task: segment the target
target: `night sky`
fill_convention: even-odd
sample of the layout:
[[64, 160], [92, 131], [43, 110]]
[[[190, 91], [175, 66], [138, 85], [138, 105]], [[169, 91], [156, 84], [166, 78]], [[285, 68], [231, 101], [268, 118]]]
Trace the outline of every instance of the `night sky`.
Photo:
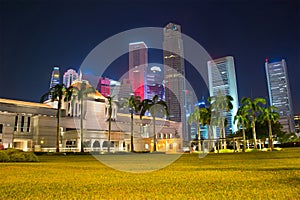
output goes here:
[[[32, 101], [39, 101], [40, 97], [49, 89], [50, 76], [53, 66], [57, 65], [61, 67], [61, 73], [70, 68], [78, 69], [89, 52], [104, 40], [113, 35], [126, 30], [141, 27], [162, 27], [171, 22], [181, 24], [182, 32], [194, 39], [205, 48], [212, 58], [216, 58], [230, 55], [234, 56], [237, 79], [239, 99], [244, 96], [253, 97], [268, 97], [264, 63], [266, 58], [278, 60], [284, 58], [287, 64], [294, 109], [295, 113], [300, 113], [300, 94], [299, 90], [300, 60], [300, 1], [272, 1], [260, 0], [248, 1], [244, 0], [226, 1], [211, 0], [197, 1], [190, 0], [180, 1], [154, 0], [148, 1], [128, 0], [120, 1], [112, 0], [108, 1], [82, 0], [0, 0], [0, 98], [5, 98]], [[128, 69], [128, 57], [124, 55], [110, 66], [105, 75], [115, 79]], [[163, 62], [161, 53], [149, 50], [149, 62]], [[192, 70], [187, 70], [187, 76], [196, 88], [198, 82], [195, 78]], [[199, 96], [208, 94], [207, 88], [200, 87], [196, 89]]]

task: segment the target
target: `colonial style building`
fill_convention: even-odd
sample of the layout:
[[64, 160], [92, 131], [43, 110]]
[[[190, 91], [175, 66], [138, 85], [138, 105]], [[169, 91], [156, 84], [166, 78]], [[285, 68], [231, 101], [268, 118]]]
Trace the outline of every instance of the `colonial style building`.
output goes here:
[[[0, 99], [0, 143], [6, 148], [12, 147], [28, 151], [55, 151], [56, 141], [56, 103], [48, 100], [44, 103], [36, 103], [5, 99]], [[71, 101], [63, 103], [62, 112], [60, 123], [61, 134], [60, 141], [60, 151], [79, 151], [81, 146], [80, 137], [80, 110], [84, 108], [83, 125], [83, 138], [85, 151], [106, 151], [108, 143], [108, 103], [106, 98], [98, 92], [88, 95], [82, 106], [77, 98], [73, 97]], [[158, 151], [177, 152], [181, 151], [182, 147], [181, 128], [181, 123], [158, 118], [155, 122], [156, 126], [157, 140]], [[130, 151], [130, 114], [122, 114], [117, 112], [117, 104], [113, 102], [113, 107], [111, 133], [111, 151]], [[139, 116], [134, 116], [134, 147], [136, 151], [151, 151], [153, 148], [153, 122], [151, 117], [143, 117], [142, 121]], [[74, 86], [80, 83], [76, 82]]]

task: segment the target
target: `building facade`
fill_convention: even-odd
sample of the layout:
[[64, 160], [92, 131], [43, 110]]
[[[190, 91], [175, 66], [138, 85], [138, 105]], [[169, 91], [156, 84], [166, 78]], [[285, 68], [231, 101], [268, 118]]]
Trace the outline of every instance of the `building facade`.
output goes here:
[[161, 67], [157, 66], [153, 66], [151, 67], [149, 66], [147, 70], [146, 78], [147, 84], [147, 89], [146, 87], [147, 93], [147, 98], [150, 99], [151, 99], [156, 95], [160, 98], [158, 99], [163, 99], [164, 97], [164, 90], [163, 83], [164, 75], [162, 70]]
[[184, 56], [183, 41], [181, 37], [181, 26], [173, 23], [169, 23], [164, 27], [163, 31], [164, 37], [163, 46], [164, 68], [164, 73], [165, 99], [167, 103], [169, 110], [169, 119], [173, 121], [183, 122], [182, 133], [183, 131], [183, 141], [189, 141], [190, 137], [188, 133], [186, 123], [187, 125], [186, 106], [186, 90], [185, 75]]
[[300, 133], [300, 115], [295, 115], [294, 117], [295, 127], [295, 131], [296, 133]]
[[51, 75], [50, 86], [49, 88], [51, 88], [58, 84], [60, 84], [60, 75], [59, 68], [60, 67], [57, 66], [53, 67], [53, 70]]
[[[4, 99], [0, 99], [0, 143], [6, 148], [14, 147], [26, 151], [55, 151], [57, 135], [56, 128], [56, 109], [52, 107], [55, 103], [49, 101], [44, 104]], [[80, 151], [81, 146], [80, 131], [80, 114], [82, 108], [84, 113], [83, 120], [83, 140], [85, 151], [106, 151], [108, 146], [108, 102], [106, 98], [98, 92], [90, 94], [84, 99], [83, 104], [75, 97], [69, 102], [64, 102], [62, 106], [62, 114], [60, 120], [60, 128], [61, 132], [60, 141], [60, 151]], [[117, 104], [113, 103], [112, 121], [111, 128], [111, 151], [130, 151], [131, 119], [130, 114], [126, 114], [118, 113]], [[182, 152], [182, 141], [179, 129], [182, 124], [159, 118], [155, 121], [157, 133], [157, 141], [158, 151], [177, 152]], [[138, 115], [134, 115], [134, 147], [136, 151], [149, 151], [153, 150], [153, 123], [152, 118], [145, 116], [142, 121]], [[80, 84], [78, 81], [74, 84]], [[72, 86], [77, 87], [77, 85]]]
[[110, 79], [102, 77], [100, 77], [97, 87], [97, 89], [102, 95], [106, 97], [110, 96]]
[[75, 70], [71, 69], [69, 69], [64, 73], [63, 78], [63, 83], [66, 87], [70, 87], [74, 81], [79, 79], [79, 75], [78, 74]]
[[266, 58], [265, 66], [269, 96], [270, 105], [278, 107], [278, 112], [280, 116], [279, 121], [283, 127], [283, 131], [288, 133], [295, 132], [294, 116], [290, 89], [288, 76], [287, 67], [285, 60], [283, 59], [279, 61], [270, 62]]
[[[209, 61], [208, 62], [208, 70], [209, 90], [210, 96], [216, 96], [220, 93], [222, 95], [230, 95], [233, 99], [232, 103], [233, 109], [229, 111], [226, 115], [228, 125], [225, 130], [226, 134], [234, 133], [238, 130], [237, 126], [234, 122], [234, 117], [237, 112], [238, 108], [238, 99], [237, 86], [234, 59], [232, 56], [227, 56], [225, 57]], [[216, 137], [220, 132], [217, 130]]]
[[140, 96], [142, 100], [143, 99], [147, 98], [147, 81], [146, 77], [148, 64], [148, 49], [145, 43], [143, 42], [135, 42], [129, 44], [129, 79], [131, 82], [132, 88], [136, 96]]

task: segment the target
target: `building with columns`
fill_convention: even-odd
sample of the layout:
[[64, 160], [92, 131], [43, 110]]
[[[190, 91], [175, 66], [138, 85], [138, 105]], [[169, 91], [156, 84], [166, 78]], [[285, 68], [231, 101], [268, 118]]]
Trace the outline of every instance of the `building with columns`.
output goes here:
[[[55, 103], [48, 101], [44, 103], [36, 103], [5, 99], [0, 99], [0, 143], [6, 148], [12, 147], [28, 151], [55, 151], [56, 141], [56, 112]], [[85, 151], [106, 151], [108, 142], [108, 104], [107, 100], [103, 95], [96, 91], [95, 93], [89, 95], [84, 101], [83, 107], [75, 96], [70, 102], [64, 102], [62, 108], [62, 113], [60, 123], [61, 134], [60, 141], [60, 152], [73, 151], [80, 151], [80, 109], [83, 108], [85, 115], [83, 119], [83, 142], [85, 146]], [[181, 123], [158, 118], [156, 121], [157, 143], [158, 151], [179, 152], [182, 150], [182, 141], [180, 129]], [[118, 113], [117, 103], [113, 103], [113, 109], [111, 135], [111, 151], [130, 151], [130, 115]], [[152, 118], [145, 116], [142, 121], [138, 116], [134, 116], [134, 147], [136, 151], [150, 151], [153, 147], [153, 125]]]

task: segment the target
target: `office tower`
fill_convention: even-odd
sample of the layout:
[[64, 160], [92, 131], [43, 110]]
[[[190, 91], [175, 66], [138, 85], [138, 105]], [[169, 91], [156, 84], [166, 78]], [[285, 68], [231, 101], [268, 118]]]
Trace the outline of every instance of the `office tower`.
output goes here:
[[[231, 133], [235, 133], [237, 130], [237, 126], [234, 122], [234, 117], [238, 109], [238, 98], [236, 78], [234, 60], [232, 56], [228, 56], [226, 57], [225, 57], [209, 61], [208, 62], [208, 70], [209, 86], [209, 90], [210, 96], [217, 96], [220, 91], [222, 95], [229, 95], [234, 98], [233, 99], [232, 103], [233, 107], [233, 109], [229, 111], [226, 115], [228, 125], [225, 130], [226, 134], [227, 135]], [[219, 133], [217, 132], [217, 137]]]
[[72, 84], [72, 82], [79, 79], [79, 75], [78, 74], [75, 70], [71, 69], [69, 69], [64, 73], [63, 78], [63, 83], [66, 87], [70, 87]]
[[97, 89], [102, 95], [106, 97], [110, 96], [110, 79], [102, 77], [100, 77], [97, 87]]
[[189, 141], [190, 137], [188, 133], [186, 123], [187, 125], [186, 108], [186, 99], [185, 73], [183, 43], [181, 36], [181, 26], [173, 23], [170, 23], [165, 26], [163, 31], [164, 37], [163, 45], [164, 67], [165, 93], [165, 99], [167, 103], [169, 110], [170, 115], [169, 119], [174, 121], [178, 121], [182, 122], [182, 136], [184, 141]]
[[295, 127], [295, 131], [296, 133], [300, 133], [300, 115], [295, 115], [294, 117]]
[[121, 80], [121, 83], [119, 87], [114, 90], [113, 91], [112, 96], [116, 97], [115, 98], [115, 99], [119, 99], [119, 100], [123, 98], [130, 98], [130, 97], [133, 93], [132, 84], [130, 80], [126, 78], [125, 78]]
[[55, 85], [60, 84], [60, 77], [59, 68], [58, 66], [54, 66], [53, 69], [51, 77], [50, 88], [54, 87]]
[[158, 99], [163, 99], [164, 97], [164, 90], [163, 83], [164, 75], [162, 70], [161, 67], [157, 66], [154, 66], [150, 67], [150, 65], [147, 69], [146, 77], [147, 87], [147, 98], [150, 99], [151, 99], [156, 95], [160, 98]]
[[266, 58], [265, 66], [269, 96], [270, 105], [278, 107], [278, 112], [280, 116], [279, 121], [283, 127], [283, 130], [288, 133], [295, 132], [294, 116], [293, 112], [291, 95], [288, 76], [287, 68], [285, 60], [283, 59], [279, 61], [270, 62]]
[[130, 43], [129, 46], [129, 79], [131, 82], [132, 88], [134, 92], [134, 95], [142, 97], [140, 98], [142, 99], [147, 98], [146, 92], [146, 87], [147, 83], [146, 80], [146, 76], [148, 61], [148, 50], [146, 44], [143, 42], [136, 42], [134, 43]]

